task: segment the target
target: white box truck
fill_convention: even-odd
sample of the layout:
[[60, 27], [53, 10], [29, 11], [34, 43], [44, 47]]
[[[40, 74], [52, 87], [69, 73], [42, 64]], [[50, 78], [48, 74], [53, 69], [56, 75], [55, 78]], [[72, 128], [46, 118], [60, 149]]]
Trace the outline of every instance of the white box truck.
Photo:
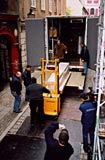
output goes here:
[[81, 72], [80, 72], [83, 67], [80, 62], [80, 41], [84, 41], [85, 43], [88, 47], [90, 55], [90, 59], [89, 66], [91, 69], [95, 69], [96, 58], [97, 54], [97, 43], [98, 27], [97, 22], [98, 24], [98, 18], [89, 18], [86, 16], [49, 16], [44, 19], [40, 18], [28, 18], [25, 20], [26, 30], [26, 36], [27, 56], [28, 64], [33, 65], [31, 66], [36, 66], [40, 65], [40, 59], [42, 58], [49, 59], [53, 59], [54, 57], [54, 46], [57, 41], [58, 37], [60, 37], [63, 43], [67, 46], [68, 50], [68, 52], [66, 56], [65, 57], [65, 61], [69, 62], [70, 69], [72, 72], [71, 76], [67, 84], [69, 86], [79, 87], [83, 89], [85, 78], [85, 76], [81, 76]]

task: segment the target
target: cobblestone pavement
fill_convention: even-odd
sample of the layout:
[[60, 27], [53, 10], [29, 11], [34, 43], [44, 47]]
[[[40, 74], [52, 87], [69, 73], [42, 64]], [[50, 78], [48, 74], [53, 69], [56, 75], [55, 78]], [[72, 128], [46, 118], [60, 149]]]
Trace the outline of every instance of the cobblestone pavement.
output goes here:
[[[6, 134], [7, 134], [10, 129], [17, 121], [23, 114], [24, 116], [23, 112], [24, 113], [28, 106], [28, 102], [26, 102], [24, 97], [25, 95], [25, 88], [23, 83], [22, 86], [22, 95], [21, 100], [22, 98], [21, 105], [22, 112], [18, 114], [13, 112], [13, 109], [14, 97], [11, 95], [9, 85], [5, 86], [4, 90], [1, 92], [0, 93], [0, 142]], [[38, 83], [40, 83], [39, 72], [40, 71], [34, 71], [32, 74], [33, 77], [34, 75], [37, 79]]]
[[[10, 91], [10, 90], [9, 86], [6, 86], [2, 92], [0, 94], [0, 139], [1, 141], [3, 137], [7, 134], [11, 127], [17, 120], [21, 115], [22, 114], [24, 113], [22, 112], [18, 114], [13, 112], [13, 107], [14, 99], [11, 94]], [[25, 110], [24, 107], [26, 108], [28, 103], [24, 101], [24, 85], [23, 87], [22, 96], [21, 109], [24, 111]]]

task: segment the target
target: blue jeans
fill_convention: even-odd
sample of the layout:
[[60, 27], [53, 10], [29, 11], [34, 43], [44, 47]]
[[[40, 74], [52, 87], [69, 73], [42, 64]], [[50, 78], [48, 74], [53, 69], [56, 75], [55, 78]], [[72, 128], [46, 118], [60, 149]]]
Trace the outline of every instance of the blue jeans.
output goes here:
[[85, 60], [83, 63], [84, 70], [84, 74], [87, 74], [87, 62]]
[[16, 94], [15, 92], [11, 91], [11, 93], [15, 99], [14, 102], [14, 106], [13, 111], [18, 112], [20, 107], [21, 99], [20, 95]]

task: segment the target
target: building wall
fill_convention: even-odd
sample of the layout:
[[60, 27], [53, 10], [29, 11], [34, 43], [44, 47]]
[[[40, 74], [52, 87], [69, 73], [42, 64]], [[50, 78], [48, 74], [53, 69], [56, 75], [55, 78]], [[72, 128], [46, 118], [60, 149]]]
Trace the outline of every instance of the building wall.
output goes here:
[[90, 16], [95, 17], [99, 16], [99, 10], [100, 0], [83, 0], [85, 1], [85, 5], [87, 9], [89, 17]]
[[6, 13], [11, 14], [17, 14], [17, 2], [13, 0], [7, 0], [9, 1], [5, 0], [0, 0], [0, 13], [4, 13], [8, 14]]
[[18, 70], [20, 66], [18, 65], [20, 64], [19, 60], [20, 60], [18, 56], [19, 56], [19, 54], [18, 49], [19, 51], [18, 42], [18, 33], [17, 35], [18, 29], [18, 16], [17, 1], [15, 0], [0, 0], [0, 62], [2, 62], [1, 67], [3, 71], [1, 71], [1, 80], [3, 77], [3, 81], [6, 82], [7, 82], [10, 75], [14, 73]]
[[[65, 15], [66, 11], [66, 0], [41, 0], [36, 0], [36, 6], [32, 6], [33, 12], [35, 14], [35, 18], [43, 18], [49, 15]], [[22, 19], [26, 18], [31, 6], [31, 0], [19, 0], [19, 14]], [[42, 1], [44, 2], [45, 1], [45, 7], [42, 8], [41, 6]], [[49, 9], [50, 7], [50, 11]], [[56, 13], [55, 11], [56, 9]]]
[[30, 0], [19, 0], [18, 7], [19, 13], [19, 17], [20, 15], [21, 20], [25, 20], [23, 19], [26, 18], [28, 13], [29, 13], [30, 5], [31, 5]]
[[[34, 13], [30, 16], [32, 17], [39, 18], [45, 18], [46, 16], [59, 15], [65, 15], [66, 13], [66, 0], [45, 0], [45, 9], [42, 9], [41, 6], [41, 0], [36, 0], [36, 6], [34, 7], [32, 7], [32, 13]], [[30, 10], [31, 4], [30, 0], [19, 0], [19, 10], [20, 20], [23, 22], [19, 22], [20, 30], [19, 29], [20, 41], [20, 46], [22, 61], [22, 65], [23, 71], [24, 69], [27, 64], [27, 57], [26, 44], [26, 40], [25, 36], [26, 38], [24, 27], [24, 19], [27, 18], [28, 14]], [[50, 3], [50, 11], [49, 8], [49, 1]]]

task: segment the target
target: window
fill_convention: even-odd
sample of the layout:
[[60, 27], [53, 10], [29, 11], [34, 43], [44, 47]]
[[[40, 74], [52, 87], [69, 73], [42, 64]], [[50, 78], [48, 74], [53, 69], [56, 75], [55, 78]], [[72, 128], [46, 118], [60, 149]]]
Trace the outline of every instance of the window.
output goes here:
[[57, 0], [54, 0], [54, 13], [57, 14]]
[[88, 4], [92, 3], [92, 0], [87, 0], [87, 3], [90, 3]]
[[59, 9], [58, 14], [61, 15], [61, 0], [59, 0], [59, 4], [57, 5], [59, 5]]
[[90, 13], [90, 15], [94, 15], [94, 8], [91, 8]]
[[98, 2], [98, 0], [94, 0], [94, 3], [97, 4]]
[[41, 0], [41, 10], [44, 10], [45, 12], [45, 0]]
[[52, 12], [52, 0], [49, 0], [49, 12]]
[[31, 7], [36, 8], [36, 0], [31, 0]]

